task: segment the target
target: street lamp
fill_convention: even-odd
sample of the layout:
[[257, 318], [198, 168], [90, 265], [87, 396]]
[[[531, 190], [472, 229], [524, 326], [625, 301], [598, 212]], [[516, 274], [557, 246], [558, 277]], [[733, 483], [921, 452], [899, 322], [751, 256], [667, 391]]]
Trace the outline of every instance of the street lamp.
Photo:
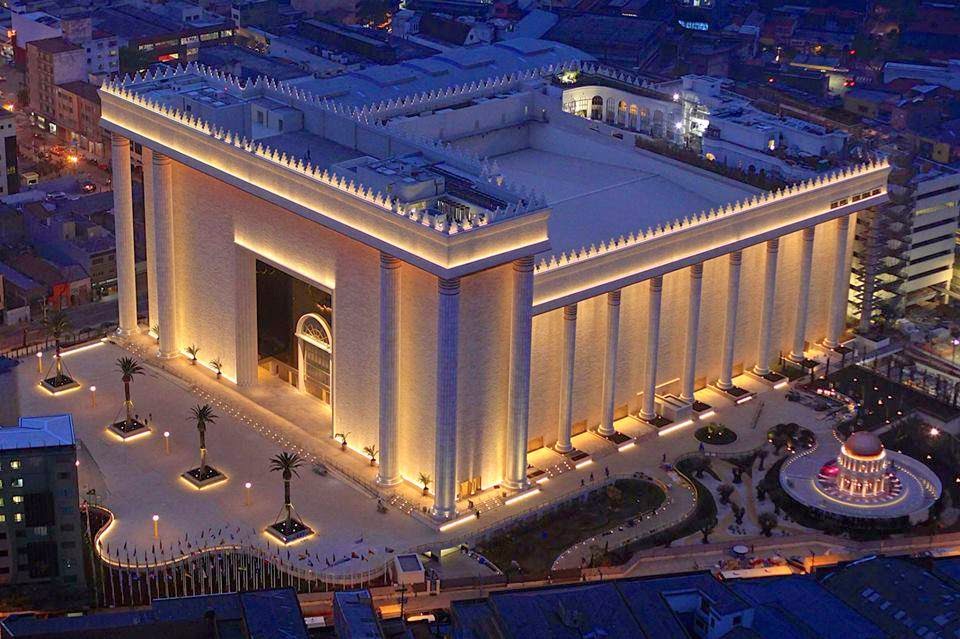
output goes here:
[[159, 539], [159, 515], [155, 513], [152, 517], [153, 525], [153, 535], [155, 539]]
[[956, 364], [956, 358], [957, 346], [960, 345], [960, 338], [954, 338], [951, 340], [952, 346], [952, 361]]
[[165, 453], [169, 455], [170, 453], [170, 443], [169, 445], [170, 432], [168, 431], [164, 431], [163, 433], [165, 449]]
[[37, 367], [38, 373], [42, 373], [42, 361], [43, 355], [42, 351], [38, 351], [36, 354], [37, 360]]
[[96, 391], [97, 389], [95, 385], [91, 385], [89, 389], [91, 393], [91, 407], [94, 408], [96, 407]]
[[939, 429], [935, 427], [931, 427], [929, 431], [929, 434], [934, 437], [938, 436], [940, 433]]
[[252, 483], [248, 481], [244, 485], [245, 491], [244, 506], [251, 506], [251, 493]]

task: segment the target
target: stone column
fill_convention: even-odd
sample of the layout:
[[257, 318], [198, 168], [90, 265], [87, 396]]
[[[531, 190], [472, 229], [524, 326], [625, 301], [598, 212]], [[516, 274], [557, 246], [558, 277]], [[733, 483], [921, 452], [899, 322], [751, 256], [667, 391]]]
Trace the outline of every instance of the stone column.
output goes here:
[[172, 168], [170, 158], [154, 151], [152, 164], [153, 174], [154, 215], [156, 224], [157, 268], [157, 291], [159, 311], [159, 356], [165, 358], [176, 357], [179, 353], [179, 343], [177, 333], [177, 313], [174, 232], [172, 197]]
[[575, 303], [564, 307], [563, 314], [563, 353], [561, 362], [559, 418], [557, 442], [554, 449], [558, 452], [565, 453], [572, 450], [571, 436], [572, 430], [572, 409], [576, 338], [577, 304]]
[[528, 483], [526, 476], [527, 454], [531, 348], [533, 283], [534, 256], [528, 256], [513, 261], [513, 287], [508, 412], [505, 473], [503, 484], [506, 488], [516, 490], [524, 488]]
[[379, 358], [380, 362], [379, 383], [379, 435], [380, 463], [377, 481], [381, 486], [393, 486], [401, 482], [398, 465], [398, 407], [399, 361], [400, 283], [401, 263], [399, 259], [385, 253], [380, 253], [380, 323]]
[[684, 358], [684, 365], [682, 382], [681, 399], [688, 402], [693, 402], [695, 398], [695, 389], [696, 363], [702, 288], [703, 263], [690, 266], [689, 294], [687, 320], [686, 343]]
[[604, 362], [604, 371], [602, 381], [602, 415], [598, 433], [605, 436], [614, 435], [613, 417], [615, 382], [617, 362], [621, 291], [617, 290], [607, 293], [607, 316], [606, 339]]
[[850, 216], [844, 215], [836, 220], [836, 236], [834, 266], [834, 278], [828, 322], [828, 329], [824, 344], [828, 349], [838, 347], [843, 333], [845, 321], [849, 287], [849, 272], [847, 268], [847, 251]]
[[742, 259], [742, 251], [736, 251], [729, 254], [728, 261], [728, 276], [726, 310], [724, 321], [724, 334], [720, 376], [717, 382], [717, 387], [726, 390], [733, 387], [732, 372], [737, 324], [737, 316], [739, 304], [740, 275]]
[[761, 376], [766, 375], [770, 372], [769, 364], [771, 357], [770, 351], [771, 347], [776, 289], [776, 278], [778, 261], [779, 239], [775, 238], [766, 242], [766, 250], [764, 273], [764, 285], [761, 312], [761, 323], [757, 355], [757, 361], [754, 367], [754, 373]]
[[650, 420], [656, 417], [656, 406], [655, 401], [659, 343], [659, 338], [662, 292], [662, 277], [658, 276], [649, 280], [648, 299], [648, 320], [646, 354], [644, 369], [644, 385], [642, 405], [640, 415], [641, 419]]
[[118, 334], [129, 335], [137, 331], [137, 298], [135, 264], [133, 211], [130, 154], [130, 140], [112, 132], [111, 137], [112, 167], [116, 249], [116, 264], [118, 288], [119, 325]]
[[148, 306], [148, 331], [159, 324], [159, 312], [157, 298], [155, 219], [153, 205], [153, 180], [152, 163], [153, 151], [147, 147], [142, 147], [143, 189], [145, 224], [146, 256], [147, 268]]
[[799, 282], [796, 306], [796, 311], [792, 349], [789, 358], [797, 362], [802, 362], [805, 357], [804, 351], [812, 270], [812, 265], [815, 231], [815, 227], [809, 227], [803, 230], [802, 235]]
[[252, 386], [256, 384], [258, 377], [257, 314], [256, 281], [256, 258], [254, 254], [240, 246], [235, 246], [236, 259], [236, 381], [239, 386]]
[[431, 514], [438, 519], [450, 518], [456, 515], [457, 401], [458, 350], [460, 291], [460, 278], [450, 279], [438, 279], [437, 360], [437, 372], [435, 456], [435, 498]]

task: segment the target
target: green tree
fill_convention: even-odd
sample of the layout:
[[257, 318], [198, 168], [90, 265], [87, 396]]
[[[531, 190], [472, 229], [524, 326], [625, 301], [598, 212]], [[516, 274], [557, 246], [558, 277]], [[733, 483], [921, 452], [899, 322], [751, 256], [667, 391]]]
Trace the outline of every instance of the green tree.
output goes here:
[[124, 422], [128, 428], [132, 421], [133, 403], [131, 397], [131, 384], [134, 375], [143, 375], [145, 371], [139, 362], [130, 357], [122, 357], [117, 360], [116, 365], [118, 370], [121, 374], [124, 387], [126, 417]]
[[195, 421], [200, 441], [200, 465], [199, 467], [201, 478], [207, 470], [207, 461], [206, 434], [207, 426], [215, 423], [218, 418], [209, 404], [199, 405], [191, 409], [192, 416], [190, 419]]
[[299, 478], [298, 468], [302, 466], [303, 461], [299, 454], [293, 453], [283, 452], [274, 456], [270, 461], [270, 472], [281, 472], [284, 483], [284, 508], [286, 512], [285, 527], [289, 532], [293, 516], [293, 512], [291, 498], [291, 481], [294, 474]]

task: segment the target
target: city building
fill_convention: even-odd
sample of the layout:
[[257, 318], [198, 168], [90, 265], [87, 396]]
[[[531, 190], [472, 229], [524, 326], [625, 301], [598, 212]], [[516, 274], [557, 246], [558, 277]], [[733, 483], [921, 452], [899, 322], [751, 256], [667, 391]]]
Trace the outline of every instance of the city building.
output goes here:
[[57, 118], [57, 87], [68, 82], [85, 81], [87, 76], [86, 56], [82, 47], [60, 37], [32, 41], [26, 45], [27, 59], [27, 73], [26, 77], [29, 96], [29, 105], [32, 121], [40, 128], [58, 135]]
[[83, 639], [108, 636], [114, 639], [227, 639], [307, 639], [308, 634], [296, 592], [289, 588], [249, 592], [155, 599], [147, 608], [103, 611], [80, 616], [41, 617], [28, 614], [10, 616], [0, 623], [4, 636], [13, 639]]
[[100, 113], [100, 102], [97, 86], [85, 81], [73, 81], [56, 86], [56, 115], [53, 121], [58, 125], [58, 134], [83, 156], [102, 162], [109, 161], [109, 137], [99, 125]]
[[[0, 180], [0, 197], [16, 194], [20, 191], [20, 178], [18, 164], [18, 154], [16, 120], [13, 111], [0, 110], [0, 167], [3, 171], [3, 176]], [[0, 232], [0, 238], [4, 234]]]
[[21, 417], [18, 426], [0, 427], [0, 478], [2, 482], [2, 503], [0, 507], [0, 584], [52, 583], [83, 588], [85, 582], [82, 535], [76, 463], [77, 459], [72, 418], [69, 414], [41, 417]]
[[105, 83], [101, 90], [103, 125], [112, 133], [120, 329], [125, 335], [142, 329], [137, 325], [130, 159], [131, 143], [144, 149], [147, 236], [148, 326], [159, 326], [159, 355], [174, 358], [192, 343], [221, 358], [224, 377], [242, 391], [258, 385], [291, 384], [302, 390], [303, 408], [316, 415], [318, 438], [350, 431], [350, 446], [378, 445], [381, 486], [433, 475], [433, 515], [439, 520], [453, 518], [469, 496], [488, 488], [528, 489], [527, 452], [547, 445], [570, 452], [572, 435], [590, 428], [617, 441], [616, 420], [630, 414], [657, 426], [690, 424], [707, 409], [694, 392], [709, 386], [731, 405], [753, 398], [735, 383], [741, 374], [773, 386], [784, 379], [771, 370], [781, 354], [800, 360], [814, 350], [839, 348], [845, 339], [852, 238], [857, 212], [886, 202], [888, 164], [872, 159], [771, 193], [638, 147], [636, 137], [615, 126], [567, 113], [557, 77], [571, 71], [599, 73], [588, 55], [561, 44], [521, 38], [290, 86], [265, 79], [246, 83], [194, 66]]

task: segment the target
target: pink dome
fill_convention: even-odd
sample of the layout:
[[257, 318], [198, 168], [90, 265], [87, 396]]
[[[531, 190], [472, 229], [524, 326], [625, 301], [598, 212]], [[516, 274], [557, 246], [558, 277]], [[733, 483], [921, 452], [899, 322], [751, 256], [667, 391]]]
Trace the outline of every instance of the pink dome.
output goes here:
[[879, 437], [870, 432], [864, 431], [859, 431], [852, 434], [845, 442], [844, 447], [848, 453], [861, 457], [872, 457], [880, 455], [883, 451], [884, 447]]

